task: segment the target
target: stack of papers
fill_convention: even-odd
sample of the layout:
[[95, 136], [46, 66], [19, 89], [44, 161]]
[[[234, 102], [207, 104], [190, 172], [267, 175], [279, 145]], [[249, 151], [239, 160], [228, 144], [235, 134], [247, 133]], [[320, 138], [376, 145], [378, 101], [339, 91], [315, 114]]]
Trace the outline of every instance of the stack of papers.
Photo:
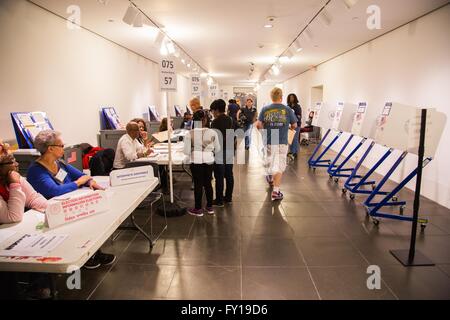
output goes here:
[[43, 234], [36, 234], [32, 235], [26, 234], [12, 244], [5, 248], [0, 251], [0, 256], [9, 257], [13, 256], [18, 257], [39, 257], [48, 255], [48, 254], [62, 243], [69, 235]]
[[4, 241], [13, 236], [16, 232], [11, 230], [5, 229], [0, 229], [0, 244]]

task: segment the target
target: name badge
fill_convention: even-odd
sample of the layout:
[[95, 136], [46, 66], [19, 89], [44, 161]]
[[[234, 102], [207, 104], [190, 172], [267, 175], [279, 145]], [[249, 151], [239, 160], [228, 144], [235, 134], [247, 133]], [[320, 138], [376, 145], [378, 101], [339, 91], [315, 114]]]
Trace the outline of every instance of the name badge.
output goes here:
[[63, 183], [65, 178], [66, 178], [67, 174], [68, 173], [64, 170], [60, 168], [58, 172], [55, 177], [55, 179], [61, 183]]

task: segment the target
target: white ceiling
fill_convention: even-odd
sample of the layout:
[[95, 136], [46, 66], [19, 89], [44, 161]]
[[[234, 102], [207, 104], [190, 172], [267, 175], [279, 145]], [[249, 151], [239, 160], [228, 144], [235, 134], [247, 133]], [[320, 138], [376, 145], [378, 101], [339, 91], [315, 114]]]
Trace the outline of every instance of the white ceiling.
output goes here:
[[[135, 4], [152, 19], [163, 25], [166, 33], [222, 85], [232, 85], [249, 83], [258, 79], [287, 47], [327, 1], [322, 0], [140, 0], [134, 0]], [[309, 28], [313, 36], [309, 41], [304, 35], [300, 37], [304, 50], [284, 65], [279, 76], [270, 79], [280, 82], [304, 71], [309, 68], [389, 31], [447, 3], [445, 0], [360, 0], [349, 10], [342, 0], [331, 0], [326, 10], [331, 18], [331, 23], [328, 27], [319, 16], [313, 22]], [[134, 28], [124, 23], [122, 19], [129, 4], [128, 0], [31, 0], [60, 16], [68, 17], [67, 6], [76, 4], [81, 7], [81, 25], [134, 51], [155, 61], [160, 59], [159, 49], [153, 45], [155, 31], [152, 27]], [[366, 21], [369, 16], [366, 12], [368, 5], [378, 5], [381, 9], [381, 30], [369, 30], [366, 26]], [[274, 28], [270, 29], [263, 28], [267, 16], [275, 16]], [[255, 63], [255, 71], [250, 80], [248, 76], [250, 62]]]

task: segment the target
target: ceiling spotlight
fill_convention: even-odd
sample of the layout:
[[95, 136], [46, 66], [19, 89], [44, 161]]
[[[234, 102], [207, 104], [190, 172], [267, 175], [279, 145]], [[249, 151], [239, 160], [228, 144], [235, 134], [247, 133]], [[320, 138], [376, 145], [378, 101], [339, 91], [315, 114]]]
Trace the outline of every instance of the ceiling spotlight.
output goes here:
[[143, 27], [143, 17], [141, 13], [139, 12], [136, 16], [133, 23], [133, 27]]
[[289, 61], [293, 56], [292, 52], [289, 50], [291, 49], [287, 50], [280, 58], [280, 61], [285, 62]]
[[162, 32], [158, 31], [156, 36], [155, 39], [154, 43], [156, 47], [161, 46], [161, 45], [163, 42], [165, 36]]
[[351, 7], [352, 7], [359, 1], [357, 0], [343, 0], [344, 3], [347, 8], [347, 9], [351, 9]]
[[176, 50], [175, 47], [175, 46], [172, 41], [171, 42], [170, 40], [166, 42], [166, 47], [169, 54], [174, 54]]
[[212, 77], [208, 77], [207, 82], [207, 83], [209, 86], [213, 84], [213, 80]]
[[298, 38], [293, 44], [292, 47], [295, 52], [299, 52], [303, 50], [303, 48]]
[[273, 26], [273, 21], [275, 21], [275, 17], [273, 16], [269, 16], [268, 18], [267, 16], [267, 21], [264, 25], [264, 28], [272, 28]]
[[168, 51], [167, 48], [166, 43], [163, 42], [161, 45], [160, 49], [160, 53], [162, 56], [166, 56], [168, 55]]
[[191, 68], [192, 63], [193, 62], [189, 59], [186, 64], [187, 67], [190, 68]]
[[326, 10], [326, 9], [325, 7], [322, 11], [320, 16], [324, 23], [328, 26], [330, 25], [332, 20], [329, 14]]
[[305, 34], [309, 41], [311, 41], [313, 39], [313, 35], [309, 28], [305, 30]]
[[278, 76], [280, 73], [280, 69], [278, 65], [273, 65], [271, 69], [273, 73], [273, 75]]
[[127, 24], [131, 25], [133, 24], [135, 19], [139, 12], [136, 7], [131, 4], [130, 4], [123, 18], [123, 21]]

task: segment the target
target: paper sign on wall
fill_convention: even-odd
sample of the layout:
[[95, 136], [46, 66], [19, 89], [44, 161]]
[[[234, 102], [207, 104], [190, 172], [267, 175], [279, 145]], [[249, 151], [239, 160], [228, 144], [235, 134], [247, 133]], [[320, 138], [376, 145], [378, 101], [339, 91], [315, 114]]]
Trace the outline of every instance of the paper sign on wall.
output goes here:
[[109, 205], [105, 191], [91, 191], [83, 194], [73, 196], [67, 199], [58, 200], [58, 197], [49, 201], [46, 211], [46, 220], [49, 228], [52, 228], [71, 222], [97, 214], [109, 210]]
[[160, 65], [160, 85], [161, 91], [177, 91], [177, 87], [176, 66], [176, 62], [174, 59], [166, 58], [161, 60]]
[[112, 171], [110, 174], [111, 186], [118, 186], [136, 183], [139, 183], [147, 181], [154, 177], [153, 166], [142, 166], [138, 167], [116, 170]]

